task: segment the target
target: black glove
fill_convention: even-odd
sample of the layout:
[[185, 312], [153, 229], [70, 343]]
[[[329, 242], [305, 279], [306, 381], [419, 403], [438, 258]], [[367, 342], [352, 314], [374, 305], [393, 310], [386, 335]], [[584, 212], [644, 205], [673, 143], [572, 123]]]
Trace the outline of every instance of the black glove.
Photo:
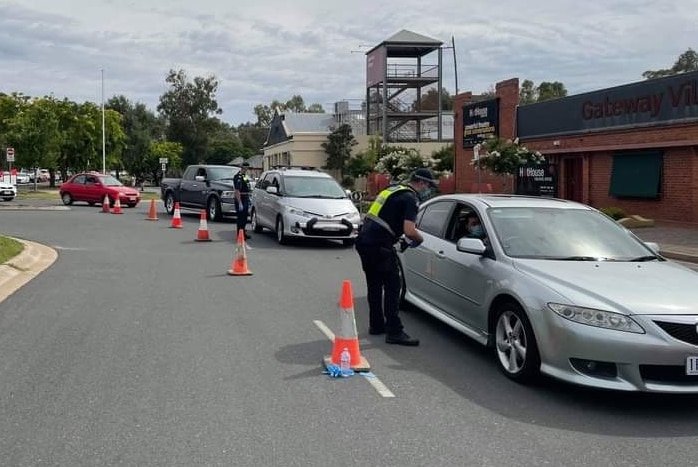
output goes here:
[[408, 248], [409, 248], [409, 242], [404, 238], [400, 238], [399, 241], [399, 252], [402, 253]]

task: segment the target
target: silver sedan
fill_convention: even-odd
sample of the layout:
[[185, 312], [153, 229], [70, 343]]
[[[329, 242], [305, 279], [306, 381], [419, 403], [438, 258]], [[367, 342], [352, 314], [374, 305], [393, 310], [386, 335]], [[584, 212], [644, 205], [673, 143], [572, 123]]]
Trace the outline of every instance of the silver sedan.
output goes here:
[[657, 245], [640, 241], [634, 234], [602, 213], [586, 205], [558, 199], [503, 195], [456, 194], [436, 197], [421, 205], [417, 222], [425, 242], [400, 254], [404, 299], [484, 345], [490, 346], [500, 369], [512, 380], [527, 381], [542, 373], [571, 383], [613, 390], [685, 393], [698, 393], [698, 273], [660, 256]]

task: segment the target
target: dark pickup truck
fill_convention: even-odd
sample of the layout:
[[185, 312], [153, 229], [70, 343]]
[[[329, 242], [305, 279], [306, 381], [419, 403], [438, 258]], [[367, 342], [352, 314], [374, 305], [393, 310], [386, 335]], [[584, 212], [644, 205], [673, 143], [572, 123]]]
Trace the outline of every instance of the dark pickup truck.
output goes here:
[[206, 209], [208, 220], [219, 221], [225, 216], [236, 216], [236, 205], [234, 195], [233, 178], [240, 171], [239, 167], [220, 165], [190, 165], [185, 170], [181, 178], [164, 178], [161, 182], [161, 196], [168, 214], [173, 214], [175, 202], [179, 202], [181, 210], [197, 210]]

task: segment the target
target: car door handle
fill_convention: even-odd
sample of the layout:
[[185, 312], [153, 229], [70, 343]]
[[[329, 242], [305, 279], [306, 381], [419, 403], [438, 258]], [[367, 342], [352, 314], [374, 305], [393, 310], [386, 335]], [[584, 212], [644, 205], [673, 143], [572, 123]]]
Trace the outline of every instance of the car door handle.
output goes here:
[[447, 258], [446, 257], [446, 253], [445, 255], [444, 251], [438, 251], [436, 254], [437, 257], [441, 259]]

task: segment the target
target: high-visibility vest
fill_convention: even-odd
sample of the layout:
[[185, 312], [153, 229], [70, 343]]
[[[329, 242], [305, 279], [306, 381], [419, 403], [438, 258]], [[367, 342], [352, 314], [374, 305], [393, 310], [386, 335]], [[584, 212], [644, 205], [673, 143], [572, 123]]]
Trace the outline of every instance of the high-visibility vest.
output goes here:
[[386, 188], [379, 193], [374, 201], [371, 205], [365, 217], [376, 223], [385, 229], [394, 237], [396, 237], [395, 233], [386, 221], [379, 217], [380, 212], [389, 197], [395, 193], [411, 189], [410, 187], [403, 185], [394, 185]]

